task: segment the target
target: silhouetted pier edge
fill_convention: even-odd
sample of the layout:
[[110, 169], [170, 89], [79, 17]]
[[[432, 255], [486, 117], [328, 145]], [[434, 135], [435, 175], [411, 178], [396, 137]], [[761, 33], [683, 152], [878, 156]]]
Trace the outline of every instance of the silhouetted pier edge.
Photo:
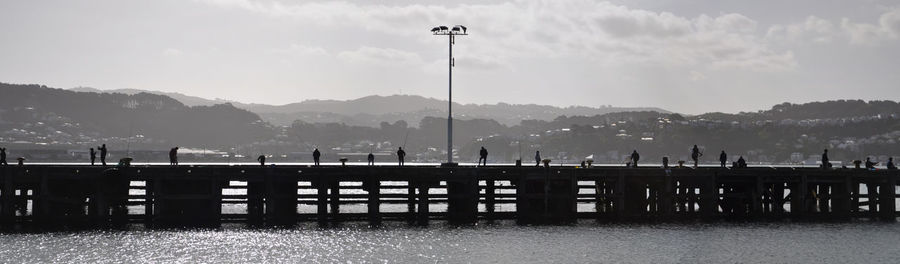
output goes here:
[[[672, 168], [668, 170], [655, 168], [596, 167], [592, 168], [489, 166], [485, 167], [381, 166], [142, 166], [122, 167], [28, 165], [0, 167], [0, 227], [7, 230], [20, 227], [77, 227], [104, 228], [143, 223], [150, 227], [216, 227], [225, 222], [245, 223], [250, 226], [290, 226], [303, 221], [326, 223], [346, 221], [367, 221], [376, 224], [386, 221], [403, 221], [426, 225], [431, 219], [463, 224], [511, 218], [521, 224], [564, 224], [586, 219], [615, 222], [744, 219], [752, 221], [790, 220], [795, 221], [848, 221], [852, 219], [896, 220], [896, 188], [900, 174], [897, 170], [790, 168]], [[222, 204], [246, 204], [246, 213], [223, 215]], [[342, 212], [341, 208], [348, 205], [365, 206], [364, 212]], [[383, 210], [382, 205], [405, 205], [407, 210]], [[313, 213], [298, 213], [298, 206], [315, 206]], [[495, 210], [495, 205], [515, 204], [515, 210]], [[247, 194], [222, 194], [224, 189], [244, 190]], [[446, 211], [428, 209], [437, 204], [446, 204]]]

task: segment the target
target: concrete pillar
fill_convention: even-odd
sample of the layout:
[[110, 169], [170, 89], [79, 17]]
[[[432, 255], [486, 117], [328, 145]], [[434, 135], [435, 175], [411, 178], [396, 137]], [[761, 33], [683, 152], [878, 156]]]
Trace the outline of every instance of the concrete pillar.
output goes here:
[[313, 182], [313, 184], [317, 190], [317, 219], [320, 224], [324, 224], [328, 222], [328, 186], [324, 181], [320, 179]]
[[376, 178], [376, 176], [369, 174], [363, 183], [364, 190], [368, 193], [367, 206], [368, 219], [371, 225], [380, 225], [382, 221], [380, 211], [380, 190], [381, 184], [380, 180]]
[[263, 177], [265, 184], [264, 194], [261, 196], [265, 198], [265, 224], [269, 226], [289, 227], [295, 225], [297, 221], [297, 191], [298, 179], [294, 177], [287, 177], [275, 174], [271, 167], [265, 169]]
[[701, 215], [704, 220], [711, 220], [717, 216], [718, 212], [718, 208], [719, 186], [717, 182], [717, 178], [715, 174], [706, 177], [701, 186], [700, 191], [700, 207]]
[[897, 181], [895, 175], [889, 175], [885, 174], [884, 177], [885, 179], [880, 187], [879, 195], [880, 205], [880, 218], [885, 221], [896, 221], [896, 191]]
[[15, 195], [15, 190], [13, 182], [14, 169], [9, 166], [0, 166], [0, 191], [0, 228], [5, 229], [12, 228], [15, 222], [15, 211], [14, 207]]
[[428, 225], [429, 219], [429, 196], [428, 192], [429, 190], [429, 186], [425, 184], [421, 184], [418, 186], [417, 205], [416, 221], [418, 225]]
[[268, 183], [263, 179], [256, 177], [250, 177], [247, 182], [247, 202], [248, 226], [255, 227], [263, 226], [265, 222], [264, 200]]
[[447, 208], [448, 221], [455, 224], [475, 224], [477, 217], [479, 194], [479, 188], [477, 179], [472, 176], [455, 175], [453, 178], [449, 178], [446, 182], [447, 186], [448, 202], [448, 210]]
[[[495, 214], [496, 200], [495, 196], [496, 192], [496, 185], [495, 180], [491, 179], [487, 179], [485, 182], [485, 211], [487, 220], [492, 221], [495, 219]], [[477, 211], [477, 194], [476, 192], [476, 213]]]

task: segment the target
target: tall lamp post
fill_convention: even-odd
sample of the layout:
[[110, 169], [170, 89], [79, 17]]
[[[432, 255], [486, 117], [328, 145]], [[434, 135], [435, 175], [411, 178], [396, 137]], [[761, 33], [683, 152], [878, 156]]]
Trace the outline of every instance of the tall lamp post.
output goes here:
[[431, 29], [432, 35], [443, 36], [448, 36], [449, 43], [448, 92], [448, 131], [447, 162], [442, 164], [442, 166], [456, 166], [457, 164], [453, 162], [452, 131], [452, 70], [454, 66], [454, 59], [452, 54], [452, 48], [455, 43], [455, 36], [460, 35], [467, 35], [467, 27], [460, 25], [458, 25], [451, 28], [444, 26], [438, 26]]

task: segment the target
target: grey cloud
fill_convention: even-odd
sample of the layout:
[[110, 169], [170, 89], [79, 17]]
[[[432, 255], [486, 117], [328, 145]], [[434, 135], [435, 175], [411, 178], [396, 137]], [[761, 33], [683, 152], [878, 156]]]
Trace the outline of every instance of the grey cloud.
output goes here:
[[356, 50], [340, 52], [337, 57], [344, 60], [355, 63], [372, 63], [384, 65], [409, 65], [420, 66], [424, 63], [418, 54], [406, 51], [388, 48], [381, 48], [365, 46]]
[[[425, 96], [441, 96], [447, 69], [447, 38], [431, 36], [427, 29], [438, 24], [466, 24], [471, 35], [457, 40], [455, 51], [461, 102], [507, 101], [524, 103], [539, 102], [558, 104], [603, 104], [658, 105], [676, 110], [702, 111], [708, 109], [727, 111], [739, 108], [715, 98], [728, 93], [717, 90], [726, 87], [749, 92], [740, 96], [741, 110], [763, 107], [795, 97], [823, 99], [868, 95], [893, 99], [899, 78], [896, 44], [900, 38], [900, 10], [883, 8], [891, 2], [824, 1], [699, 1], [653, 0], [608, 2], [591, 0], [391, 1], [200, 0], [118, 1], [114, 0], [58, 1], [7, 1], [0, 10], [0, 29], [6, 38], [0, 44], [0, 81], [38, 83], [61, 87], [82, 85], [106, 88], [134, 87], [261, 102], [286, 103], [314, 97], [347, 99], [362, 95], [396, 93], [399, 87]], [[496, 87], [515, 87], [523, 94], [540, 94], [550, 86], [555, 92], [539, 98], [512, 96], [501, 91], [487, 92]], [[620, 97], [574, 97], [565, 95], [622, 91], [635, 91]], [[689, 94], [694, 104], [670, 98]], [[259, 93], [247, 93], [247, 87], [259, 87]]]
[[819, 43], [826, 43], [839, 39], [853, 45], [879, 45], [888, 41], [896, 40], [900, 35], [900, 7], [879, 15], [876, 23], [857, 22], [848, 18], [842, 18], [837, 22], [814, 16], [808, 16], [804, 21], [786, 25], [773, 25], [768, 30], [765, 38], [775, 41], [788, 41], [798, 43], [808, 42]]

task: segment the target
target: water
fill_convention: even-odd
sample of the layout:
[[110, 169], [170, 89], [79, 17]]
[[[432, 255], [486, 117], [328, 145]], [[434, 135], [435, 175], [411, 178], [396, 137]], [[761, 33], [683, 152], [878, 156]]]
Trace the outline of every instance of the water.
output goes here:
[[0, 235], [0, 263], [46, 263], [50, 262], [95, 263], [149, 262], [156, 263], [234, 263], [257, 262], [326, 263], [608, 263], [895, 263], [900, 255], [900, 224], [886, 223], [803, 224], [791, 223], [756, 224], [734, 223], [700, 224], [620, 225], [597, 224], [589, 221], [570, 226], [519, 226], [509, 223], [468, 227], [452, 227], [439, 223], [423, 228], [394, 224], [379, 228], [370, 228], [360, 224], [345, 224], [341, 227], [321, 228], [309, 225], [291, 229], [248, 229], [233, 227], [211, 230], [172, 230], [98, 231]]

